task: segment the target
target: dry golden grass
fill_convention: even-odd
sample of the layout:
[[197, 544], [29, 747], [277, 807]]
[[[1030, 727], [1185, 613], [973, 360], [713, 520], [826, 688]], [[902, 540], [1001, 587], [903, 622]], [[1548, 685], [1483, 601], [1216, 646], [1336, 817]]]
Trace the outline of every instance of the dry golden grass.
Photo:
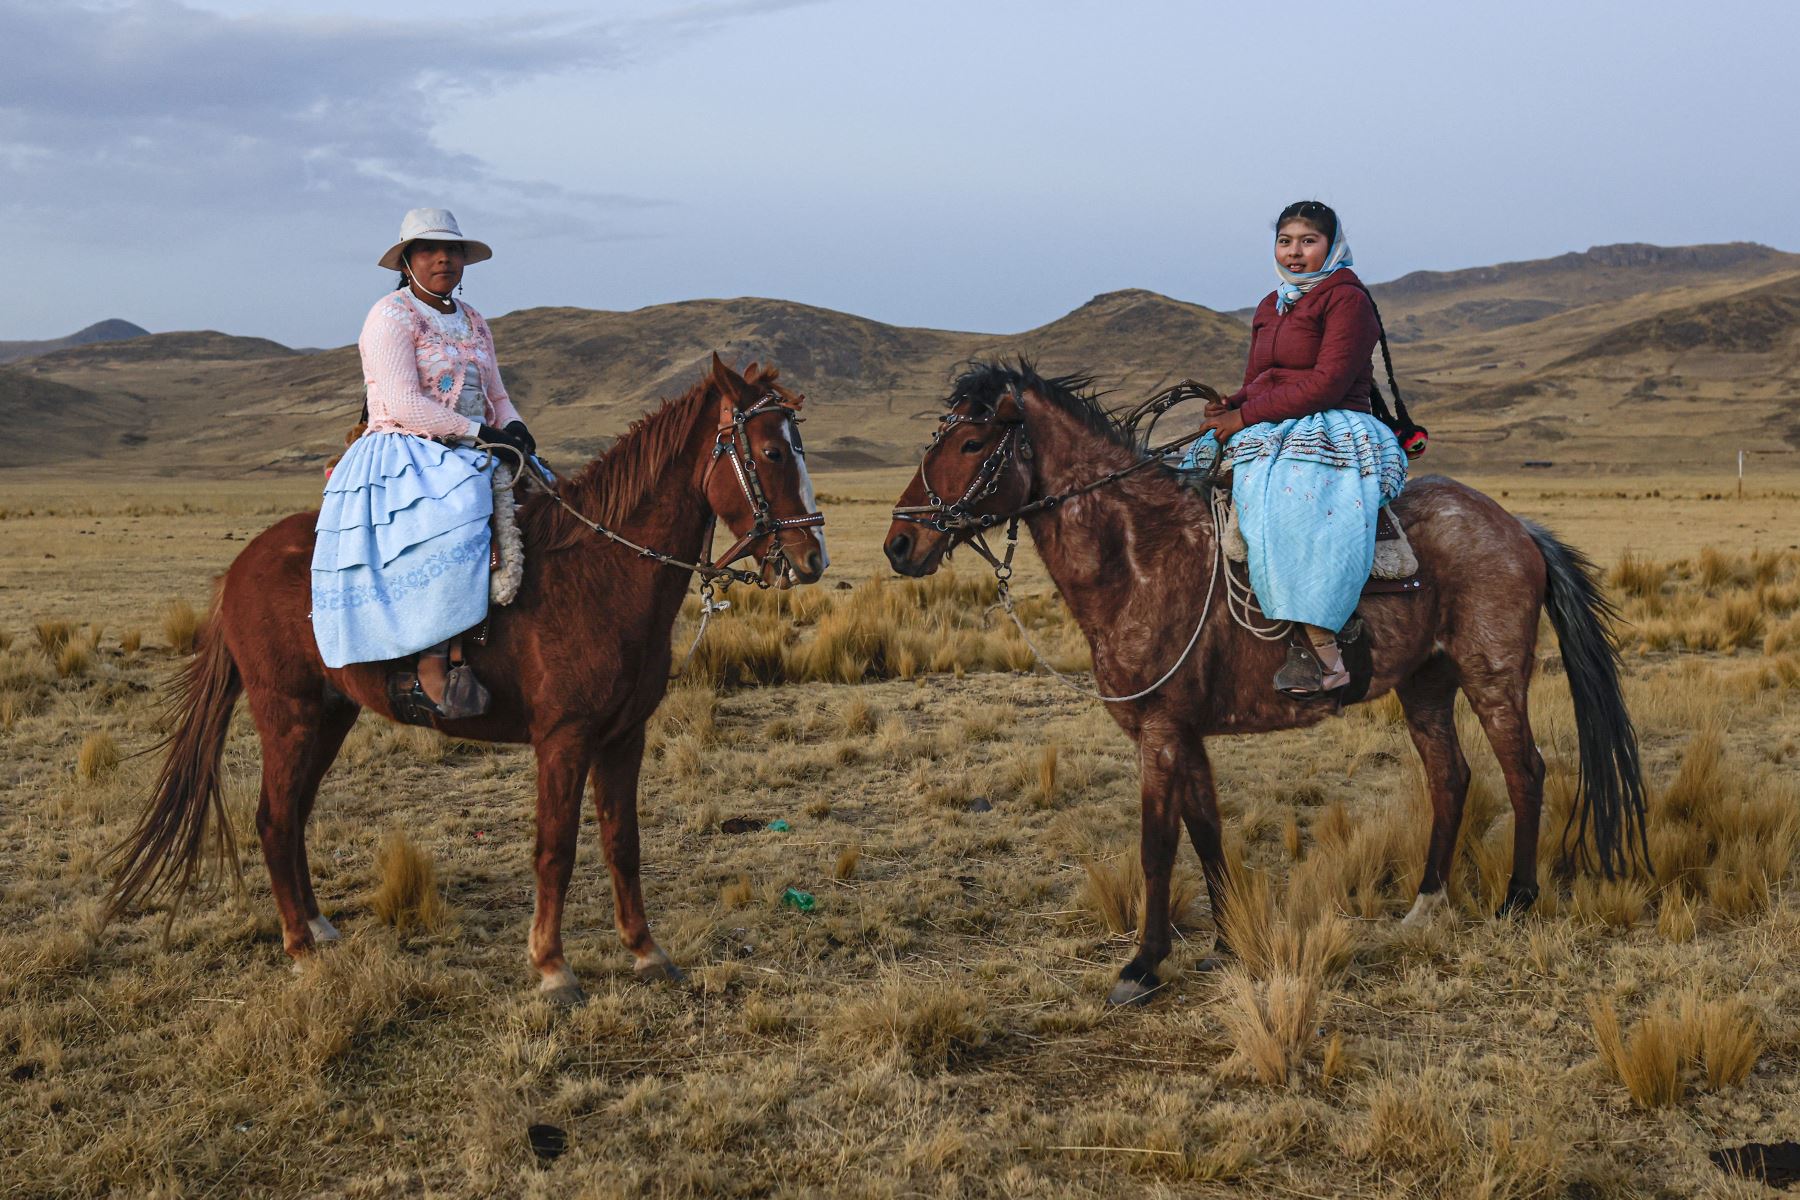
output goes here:
[[417, 932], [429, 934], [441, 932], [449, 925], [449, 911], [436, 880], [435, 866], [429, 854], [422, 850], [401, 830], [395, 829], [385, 839], [376, 863], [378, 882], [369, 899], [369, 907], [376, 917], [402, 934]]
[[160, 624], [165, 639], [175, 653], [185, 655], [192, 652], [202, 619], [201, 614], [186, 599], [176, 599], [167, 603], [162, 610]]
[[85, 642], [69, 641], [60, 646], [56, 651], [56, 669], [59, 676], [67, 678], [85, 675], [92, 664], [93, 658], [92, 650]]
[[106, 779], [116, 771], [121, 761], [121, 755], [116, 742], [109, 732], [97, 731], [84, 738], [78, 752], [74, 770], [77, 778], [85, 782], [94, 782]]
[[1611, 997], [1597, 997], [1589, 1003], [1594, 1039], [1602, 1063], [1641, 1108], [1667, 1107], [1679, 1102], [1692, 1083], [1702, 1083], [1713, 1092], [1741, 1087], [1761, 1054], [1762, 1040], [1761, 1017], [1738, 998], [1706, 1002], [1691, 991], [1676, 1005], [1660, 1000], [1634, 1025], [1629, 1035], [1622, 1033], [1616, 1008]]
[[[322, 789], [309, 840], [314, 884], [346, 941], [289, 972], [252, 826], [258, 750], [241, 710], [226, 748], [227, 803], [244, 849], [250, 897], [190, 907], [163, 948], [160, 911], [99, 929], [100, 855], [125, 829], [158, 764], [146, 755], [89, 784], [70, 770], [87, 735], [105, 730], [126, 753], [155, 743], [168, 655], [93, 648], [87, 674], [63, 678], [31, 622], [78, 611], [65, 643], [87, 644], [96, 627], [153, 629], [163, 597], [203, 598], [205, 578], [240, 544], [217, 536], [239, 513], [157, 516], [180, 540], [145, 542], [122, 573], [115, 553], [77, 598], [46, 584], [40, 538], [69, 538], [60, 517], [0, 521], [0, 557], [24, 605], [0, 654], [0, 847], [0, 1177], [26, 1195], [509, 1195], [588, 1194], [1559, 1196], [1724, 1195], [1705, 1153], [1727, 1140], [1780, 1140], [1800, 1097], [1789, 967], [1800, 944], [1792, 826], [1800, 665], [1789, 642], [1763, 653], [1794, 618], [1792, 558], [1728, 546], [1714, 593], [1701, 587], [1692, 543], [1665, 550], [1661, 618], [1697, 631], [1745, 596], [1763, 605], [1764, 634], [1732, 651], [1653, 647], [1627, 629], [1626, 690], [1643, 737], [1659, 868], [1634, 922], [1610, 925], [1544, 873], [1539, 907], [1518, 922], [1489, 918], [1510, 862], [1511, 818], [1497, 769], [1466, 716], [1459, 722], [1475, 779], [1447, 907], [1422, 931], [1396, 928], [1416, 889], [1426, 821], [1413, 753], [1391, 700], [1302, 732], [1208, 741], [1243, 890], [1244, 958], [1225, 974], [1194, 971], [1211, 935], [1190, 849], [1177, 867], [1185, 911], [1159, 1000], [1141, 1011], [1101, 1009], [1138, 919], [1136, 754], [1101, 708], [1006, 666], [1009, 634], [982, 614], [982, 584], [946, 600], [901, 584], [757, 595], [712, 624], [768, 634], [770, 679], [807, 665], [821, 623], [854, 603], [894, 624], [867, 643], [833, 632], [842, 651], [868, 661], [857, 681], [677, 687], [654, 722], [642, 789], [645, 894], [655, 932], [694, 982], [674, 989], [637, 984], [612, 928], [612, 898], [588, 815], [564, 933], [591, 1003], [558, 1015], [534, 998], [524, 942], [531, 915], [534, 770], [528, 750], [472, 745], [363, 718]], [[1587, 1002], [1616, 995], [1623, 1051], [1658, 1007], [1675, 1022], [1676, 1107], [1643, 1110], [1595, 1055]], [[1552, 847], [1574, 780], [1574, 716], [1548, 646], [1531, 715], [1551, 775], [1544, 844]], [[438, 896], [455, 919], [401, 936], [376, 909], [390, 830], [431, 851], [395, 893]], [[832, 514], [833, 552], [872, 571], [893, 484]], [[1585, 495], [1538, 508], [1580, 545], [1652, 547], [1638, 503], [1590, 541]], [[1026, 620], [1059, 653], [1073, 631], [1025, 561]], [[524, 1134], [537, 1121], [567, 1130], [567, 1154], [540, 1165]], [[1037, 804], [1047, 747], [1056, 746], [1053, 803]], [[788, 885], [817, 896], [810, 913], [777, 902]], [[721, 833], [733, 816], [753, 818], [755, 832]]]
[[[1143, 914], [1145, 880], [1138, 852], [1130, 851], [1110, 858], [1090, 860], [1084, 864], [1085, 880], [1077, 896], [1077, 903], [1098, 918], [1104, 928], [1114, 934], [1134, 933], [1139, 929]], [[1200, 888], [1198, 879], [1178, 871], [1171, 880], [1169, 909], [1171, 922], [1180, 927]]]

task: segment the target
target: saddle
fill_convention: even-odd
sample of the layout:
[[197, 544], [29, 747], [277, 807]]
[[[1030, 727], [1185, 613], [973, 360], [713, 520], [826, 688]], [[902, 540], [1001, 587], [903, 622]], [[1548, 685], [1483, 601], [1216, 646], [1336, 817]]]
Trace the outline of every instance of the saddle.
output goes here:
[[[1418, 561], [1400, 522], [1387, 505], [1378, 510], [1375, 552], [1370, 576], [1363, 588], [1363, 594], [1405, 594], [1418, 590], [1421, 584], [1418, 578]], [[1242, 564], [1248, 561], [1248, 547], [1241, 531], [1235, 506], [1229, 506], [1229, 515], [1220, 534], [1226, 558], [1233, 563]]]

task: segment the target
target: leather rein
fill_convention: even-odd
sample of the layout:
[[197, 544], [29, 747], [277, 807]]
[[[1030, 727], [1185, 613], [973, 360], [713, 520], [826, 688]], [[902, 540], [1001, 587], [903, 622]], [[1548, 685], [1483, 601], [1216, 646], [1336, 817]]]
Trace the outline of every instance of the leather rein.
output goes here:
[[[730, 459], [734, 476], [754, 512], [753, 525], [722, 554], [692, 563], [643, 545], [583, 515], [563, 498], [551, 479], [536, 469], [517, 472], [584, 526], [645, 558], [666, 566], [693, 571], [701, 578], [703, 596], [710, 601], [713, 582], [721, 579], [766, 589], [772, 585], [761, 574], [731, 565], [749, 554], [749, 548], [759, 537], [770, 536], [770, 546], [758, 562], [785, 570], [790, 564], [780, 534], [787, 529], [823, 526], [825, 515], [817, 510], [792, 518], [776, 518], [757, 473], [748, 435], [748, 422], [756, 417], [774, 415], [795, 423], [790, 441], [796, 453], [804, 457], [796, 422], [802, 419], [774, 393], [767, 393], [748, 408], [734, 411], [730, 421], [719, 424], [702, 484], [703, 495], [721, 459]], [[514, 448], [506, 445], [481, 443], [479, 448], [521, 457]], [[713, 525], [709, 522], [709, 547]]]
[[[1033, 453], [1023, 417], [999, 418], [997, 404], [993, 415], [974, 416], [951, 412], [942, 418], [920, 463], [920, 478], [926, 490], [927, 504], [894, 507], [891, 515], [897, 520], [922, 524], [940, 532], [958, 534], [990, 564], [1003, 584], [1010, 579], [1019, 521], [1034, 513], [1052, 511], [1066, 502], [1116, 482], [1150, 466], [1162, 463], [1167, 455], [1203, 437], [1205, 429], [1149, 449], [1134, 464], [1114, 470], [1084, 484], [1039, 498], [1006, 513], [979, 513], [973, 507], [994, 494], [1014, 457], [1029, 461]], [[947, 504], [929, 481], [926, 469], [933, 448], [958, 425], [1003, 426], [1001, 436], [958, 499]], [[1125, 421], [1129, 426], [1151, 411], [1158, 417], [1183, 399], [1218, 395], [1213, 390], [1188, 379], [1140, 404]], [[986, 543], [985, 532], [1004, 522], [1008, 525], [1005, 558], [996, 557]], [[1210, 474], [1215, 481], [1225, 457], [1222, 453], [1215, 461]], [[1006, 391], [1022, 412], [1022, 400], [1011, 386]]]

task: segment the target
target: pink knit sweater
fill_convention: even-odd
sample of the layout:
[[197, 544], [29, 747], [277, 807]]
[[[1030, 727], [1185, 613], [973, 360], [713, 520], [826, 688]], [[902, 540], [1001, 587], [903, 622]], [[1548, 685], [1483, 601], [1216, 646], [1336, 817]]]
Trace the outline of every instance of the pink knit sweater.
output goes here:
[[403, 432], [430, 437], [475, 437], [481, 423], [458, 414], [457, 405], [469, 361], [476, 365], [485, 395], [484, 422], [501, 427], [520, 418], [501, 382], [489, 326], [471, 306], [461, 304], [469, 323], [469, 337], [459, 340], [448, 338], [414, 305], [407, 290], [399, 288], [378, 300], [367, 316], [358, 342], [366, 388], [371, 432]]

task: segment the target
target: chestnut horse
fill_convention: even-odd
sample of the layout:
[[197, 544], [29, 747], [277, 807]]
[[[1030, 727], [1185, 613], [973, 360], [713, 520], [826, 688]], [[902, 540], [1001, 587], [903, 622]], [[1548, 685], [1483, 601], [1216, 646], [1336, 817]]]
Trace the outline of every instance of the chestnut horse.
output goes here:
[[[1107, 707], [1138, 748], [1142, 809], [1141, 856], [1147, 891], [1139, 947], [1108, 998], [1114, 1004], [1144, 1000], [1160, 985], [1155, 969], [1170, 949], [1169, 879], [1183, 822], [1200, 858], [1218, 929], [1227, 895], [1220, 818], [1203, 738], [1311, 726], [1337, 710], [1335, 704], [1289, 700], [1270, 682], [1285, 657], [1284, 642], [1261, 640], [1234, 622], [1212, 598], [1213, 569], [1225, 569], [1207, 499], [1158, 462], [1091, 491], [1084, 486], [1142, 461], [1145, 447], [1086, 392], [1086, 377], [1043, 379], [1023, 363], [973, 367], [958, 380], [934, 440], [900, 499], [884, 549], [895, 571], [914, 577], [931, 574], [951, 548], [1020, 512], [1044, 564], [1091, 646], [1095, 681], [1109, 697], [1140, 692], [1161, 678], [1193, 636], [1190, 653], [1162, 687]], [[1392, 504], [1419, 558], [1421, 587], [1409, 594], [1364, 596], [1359, 607], [1374, 656], [1369, 698], [1396, 690], [1428, 780], [1433, 817], [1424, 871], [1408, 923], [1418, 923], [1443, 901], [1470, 776], [1454, 725], [1454, 694], [1466, 694], [1504, 772], [1515, 823], [1512, 873], [1499, 915], [1525, 911], [1538, 894], [1537, 852], [1544, 767], [1530, 728], [1526, 702], [1541, 611], [1547, 611], [1560, 642], [1573, 699], [1580, 754], [1579, 792], [1563, 837], [1563, 865], [1590, 863], [1589, 842], [1609, 879], [1636, 855], [1649, 862], [1636, 737], [1623, 703], [1615, 649], [1606, 630], [1613, 609], [1592, 582], [1586, 557], [1471, 488], [1434, 475], [1413, 480]]]
[[[583, 779], [591, 775], [604, 852], [613, 881], [616, 926], [641, 978], [681, 979], [681, 973], [650, 935], [640, 888], [637, 794], [646, 723], [665, 694], [671, 666], [671, 632], [692, 572], [717, 517], [740, 539], [734, 548], [763, 557], [763, 583], [815, 582], [828, 562], [795, 421], [800, 398], [775, 384], [775, 369], [731, 371], [715, 355], [707, 378], [636, 425], [605, 453], [556, 490], [567, 508], [540, 494], [519, 507], [527, 547], [523, 582], [511, 606], [495, 610], [486, 647], [470, 646], [467, 658], [493, 695], [482, 717], [439, 722], [443, 731], [461, 738], [532, 744], [537, 760], [536, 900], [528, 950], [543, 991], [553, 1003], [577, 1004], [584, 995], [564, 956], [561, 929], [565, 893], [575, 858]], [[262, 785], [256, 821], [288, 954], [297, 959], [339, 934], [319, 910], [307, 863], [305, 828], [319, 785], [363, 707], [393, 719], [385, 684], [392, 663], [324, 667], [310, 627], [310, 565], [316, 513], [298, 513], [275, 524], [248, 544], [221, 579], [214, 607], [173, 699], [176, 724], [151, 802], [132, 836], [118, 848], [112, 911], [168, 892], [178, 900], [204, 868], [209, 849], [241, 874], [225, 808], [219, 765], [233, 706], [245, 694], [263, 747]], [[591, 531], [588, 520], [683, 563], [662, 563]]]

